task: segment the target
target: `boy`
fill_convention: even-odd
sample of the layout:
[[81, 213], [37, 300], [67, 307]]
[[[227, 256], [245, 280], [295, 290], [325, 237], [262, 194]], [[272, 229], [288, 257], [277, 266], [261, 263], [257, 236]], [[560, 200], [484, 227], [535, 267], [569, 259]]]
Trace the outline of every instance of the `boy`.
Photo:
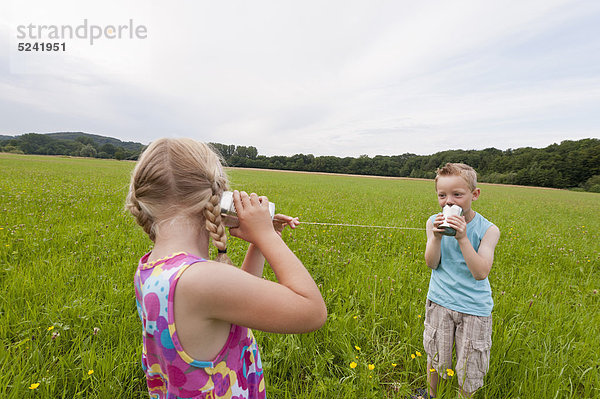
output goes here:
[[439, 227], [444, 220], [442, 213], [430, 216], [426, 225], [427, 241], [425, 253], [426, 264], [432, 271], [426, 305], [425, 328], [423, 338], [424, 348], [428, 355], [427, 374], [429, 397], [435, 397], [440, 373], [443, 378], [452, 373], [452, 351], [455, 344], [457, 357], [455, 369], [462, 395], [469, 398], [483, 385], [483, 379], [488, 369], [491, 344], [493, 302], [490, 285], [487, 277], [492, 267], [495, 247], [500, 237], [499, 228], [471, 209], [472, 202], [478, 199], [481, 190], [476, 187], [477, 177], [475, 170], [468, 165], [457, 163], [448, 163], [437, 171], [435, 186], [439, 204], [442, 208], [446, 205], [459, 205], [463, 211], [463, 216], [449, 216], [446, 221], [456, 232], [456, 236], [443, 236], [444, 228]]

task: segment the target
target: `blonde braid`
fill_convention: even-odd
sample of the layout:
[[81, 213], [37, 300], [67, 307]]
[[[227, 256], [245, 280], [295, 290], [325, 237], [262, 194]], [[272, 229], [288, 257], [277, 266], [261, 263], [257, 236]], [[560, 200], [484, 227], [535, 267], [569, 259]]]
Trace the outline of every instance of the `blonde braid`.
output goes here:
[[148, 234], [149, 238], [153, 241], [155, 240], [154, 221], [152, 217], [149, 212], [145, 211], [143, 206], [135, 196], [135, 189], [132, 184], [126, 200], [126, 209], [135, 217], [136, 221], [143, 229], [146, 234]]
[[218, 248], [218, 253], [216, 261], [229, 264], [233, 264], [226, 253], [227, 249], [227, 237], [224, 225], [222, 221], [220, 203], [222, 191], [217, 182], [213, 182], [212, 189], [213, 194], [207, 202], [203, 211], [205, 219], [205, 226], [211, 237], [213, 244]]

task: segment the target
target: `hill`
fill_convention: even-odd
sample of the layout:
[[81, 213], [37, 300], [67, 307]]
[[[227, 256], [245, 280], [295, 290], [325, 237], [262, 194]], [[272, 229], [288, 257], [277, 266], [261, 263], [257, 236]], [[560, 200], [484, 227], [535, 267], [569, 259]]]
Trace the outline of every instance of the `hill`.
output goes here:
[[49, 133], [46, 135], [56, 139], [71, 140], [75, 140], [80, 137], [86, 137], [92, 139], [96, 144], [100, 146], [105, 144], [109, 144], [129, 150], [134, 151], [140, 151], [144, 146], [143, 144], [135, 142], [127, 141], [129, 142], [124, 142], [118, 139], [110, 137], [92, 134], [81, 132], [58, 132], [54, 133]]
[[30, 154], [49, 155], [65, 155], [104, 158], [125, 159], [136, 160], [144, 147], [144, 144], [133, 142], [124, 142], [115, 138], [97, 135], [81, 132], [57, 132], [45, 134], [31, 133], [15, 136], [8, 136], [4, 135], [0, 136], [0, 151]]
[[[144, 145], [140, 143], [128, 141], [129, 142], [124, 142], [116, 138], [81, 132], [56, 132], [54, 133], [47, 133], [43, 135], [56, 139], [63, 140], [75, 140], [82, 137], [91, 139], [96, 145], [101, 146], [105, 144], [109, 144], [132, 151], [139, 151]], [[22, 136], [16, 136], [0, 135], [0, 140], [16, 139]]]

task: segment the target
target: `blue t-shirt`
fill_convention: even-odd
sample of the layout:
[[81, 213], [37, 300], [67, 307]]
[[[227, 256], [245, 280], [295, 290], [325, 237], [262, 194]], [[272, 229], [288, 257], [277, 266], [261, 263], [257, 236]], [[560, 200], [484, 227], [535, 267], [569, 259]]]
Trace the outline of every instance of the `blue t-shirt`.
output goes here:
[[[467, 314], [486, 317], [490, 315], [493, 307], [490, 284], [487, 277], [482, 280], [476, 280], [468, 268], [457, 240], [452, 236], [443, 236], [441, 243], [441, 259], [437, 269], [432, 270], [427, 298], [432, 301], [449, 309]], [[478, 251], [480, 243], [486, 232], [493, 224], [478, 213], [467, 225], [467, 236], [474, 249]], [[430, 216], [432, 224], [437, 214]]]

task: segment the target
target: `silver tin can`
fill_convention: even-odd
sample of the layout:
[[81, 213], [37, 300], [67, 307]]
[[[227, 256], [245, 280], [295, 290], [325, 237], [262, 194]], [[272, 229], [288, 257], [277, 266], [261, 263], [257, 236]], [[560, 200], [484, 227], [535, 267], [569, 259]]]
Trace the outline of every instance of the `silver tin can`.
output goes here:
[[[239, 222], [233, 199], [233, 192], [229, 191], [223, 192], [220, 204], [221, 210], [221, 214], [223, 222], [226, 227], [235, 227], [239, 226]], [[275, 204], [269, 201], [269, 212], [272, 220], [274, 218], [275, 212]]]
[[462, 216], [463, 212], [462, 208], [457, 205], [446, 205], [443, 209], [444, 222], [439, 225], [440, 228], [444, 228], [444, 232], [442, 234], [449, 236], [455, 236], [456, 234], [455, 229], [451, 228], [447, 222], [445, 218], [452, 216]]

